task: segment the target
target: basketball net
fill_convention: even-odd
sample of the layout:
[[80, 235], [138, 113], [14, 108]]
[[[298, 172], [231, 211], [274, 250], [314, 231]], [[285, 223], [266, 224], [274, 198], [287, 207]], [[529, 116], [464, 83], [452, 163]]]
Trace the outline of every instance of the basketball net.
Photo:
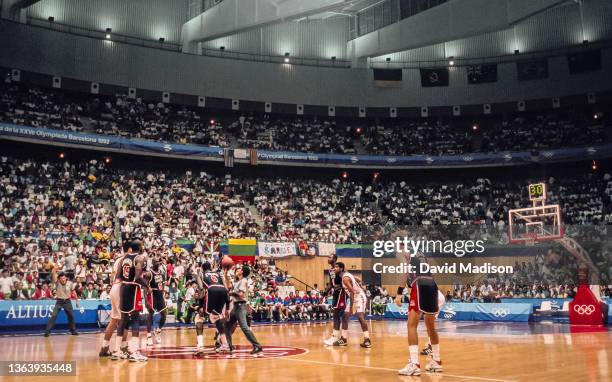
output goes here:
[[525, 233], [524, 236], [524, 244], [527, 246], [534, 246], [536, 241], [537, 235], [536, 233]]

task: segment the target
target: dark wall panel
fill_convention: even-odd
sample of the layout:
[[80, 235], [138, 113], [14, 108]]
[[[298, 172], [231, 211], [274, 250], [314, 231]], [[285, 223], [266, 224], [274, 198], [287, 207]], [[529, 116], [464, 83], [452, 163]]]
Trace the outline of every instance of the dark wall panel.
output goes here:
[[61, 86], [63, 90], [64, 89], [77, 92], [89, 93], [91, 84], [90, 82], [84, 81], [68, 78], [62, 78], [62, 82]]

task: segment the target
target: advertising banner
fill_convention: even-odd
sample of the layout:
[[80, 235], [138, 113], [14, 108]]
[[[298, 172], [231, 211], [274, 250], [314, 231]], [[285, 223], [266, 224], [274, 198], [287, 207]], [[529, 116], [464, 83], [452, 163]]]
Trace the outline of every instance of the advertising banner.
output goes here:
[[[9, 326], [13, 327], [18, 326], [40, 326], [45, 325], [51, 316], [56, 302], [55, 300], [24, 300], [6, 301], [0, 301], [0, 328]], [[80, 300], [81, 309], [77, 308], [73, 300], [72, 302], [75, 319], [76, 324], [96, 324], [98, 321], [98, 309], [104, 310], [106, 305], [110, 304], [110, 300]], [[55, 324], [67, 324], [67, 317], [64, 311], [60, 311]]]
[[439, 318], [450, 320], [471, 321], [489, 321], [512, 322], [527, 322], [532, 312], [533, 308], [531, 304], [519, 303], [508, 304], [498, 303], [446, 303], [443, 307], [439, 314]]
[[[524, 303], [510, 304], [486, 303], [447, 303], [442, 308], [437, 318], [456, 321], [488, 321], [511, 322], [527, 322], [532, 311], [532, 305]], [[402, 319], [407, 319], [409, 304], [405, 303], [400, 307], [394, 304], [386, 305], [385, 318]]]

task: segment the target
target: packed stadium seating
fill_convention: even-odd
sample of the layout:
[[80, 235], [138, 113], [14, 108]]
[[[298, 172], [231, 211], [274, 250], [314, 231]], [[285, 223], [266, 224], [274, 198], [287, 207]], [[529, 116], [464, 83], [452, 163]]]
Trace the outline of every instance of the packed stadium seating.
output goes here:
[[[104, 161], [45, 161], [4, 156], [0, 160], [0, 251], [1, 267], [6, 273], [2, 277], [2, 299], [49, 298], [47, 284], [53, 264], [60, 264], [60, 270], [74, 275], [81, 283], [77, 293], [83, 298], [105, 295], [113, 256], [118, 250], [120, 237], [142, 237], [148, 252], [169, 255], [168, 272], [175, 280], [170, 284], [168, 299], [188, 301], [189, 281], [198, 263], [219, 255], [205, 246], [230, 237], [251, 237], [268, 240], [289, 241], [303, 240], [342, 243], [356, 243], [364, 241], [364, 233], [376, 226], [391, 227], [405, 225], [435, 226], [448, 224], [504, 228], [508, 209], [529, 204], [524, 185], [527, 180], [501, 181], [483, 178], [458, 184], [409, 184], [405, 182], [368, 183], [335, 179], [331, 181], [270, 178], [241, 179], [187, 171], [141, 171], [107, 165]], [[561, 204], [567, 225], [601, 225], [612, 222], [612, 178], [607, 174], [590, 174], [579, 177], [548, 180], [550, 202]], [[524, 286], [535, 270], [528, 265], [519, 266], [513, 279], [493, 280], [495, 296], [566, 295], [570, 284]], [[270, 308], [261, 300], [260, 318], [267, 319], [311, 318], [327, 315], [319, 295], [305, 302], [311, 308], [317, 299], [321, 309], [292, 311]], [[260, 297], [275, 292], [275, 280], [283, 281], [282, 272], [271, 264], [258, 264], [255, 290]], [[560, 262], [550, 268], [551, 279], [560, 280], [560, 273], [575, 274], [575, 264]], [[478, 299], [479, 284], [460, 288], [454, 297], [464, 300]], [[192, 254], [180, 248], [175, 242], [187, 237], [196, 243]], [[294, 305], [283, 298], [279, 306]]]
[[605, 131], [605, 114], [595, 119], [592, 113], [578, 112], [547, 112], [525, 115], [510, 114], [480, 121], [469, 122], [464, 119], [432, 118], [373, 121], [356, 120], [336, 121], [304, 116], [298, 118], [270, 114], [209, 118], [199, 109], [129, 98], [125, 95], [105, 96], [73, 93], [13, 83], [8, 77], [0, 89], [0, 121], [36, 127], [46, 127], [168, 142], [187, 143], [225, 147], [247, 147], [300, 152], [378, 154], [401, 155], [424, 154], [431, 155], [530, 150], [592, 145], [606, 141]]
[[[506, 243], [507, 209], [529, 204], [524, 187], [528, 179], [504, 181], [481, 178], [472, 181], [423, 184], [414, 184], [403, 181], [371, 182], [336, 180], [219, 177], [204, 172], [142, 171], [111, 168], [101, 161], [49, 162], [2, 157], [0, 168], [0, 207], [0, 248], [2, 270], [0, 299], [51, 299], [48, 281], [54, 263], [80, 281], [76, 293], [83, 299], [108, 297], [108, 275], [121, 237], [142, 237], [148, 252], [168, 255], [167, 270], [171, 279], [166, 297], [176, 306], [179, 320], [192, 320], [190, 306], [195, 294], [191, 278], [200, 262], [219, 256], [214, 244], [231, 237], [252, 237], [260, 240], [347, 243], [362, 243], [374, 230], [392, 231], [398, 227], [451, 225], [487, 227], [498, 243]], [[605, 142], [606, 116], [583, 112], [561, 111], [499, 116], [472, 122], [465, 119], [433, 118], [385, 120], [339, 120], [304, 116], [291, 117], [268, 114], [239, 114], [217, 118], [195, 108], [150, 102], [119, 95], [113, 97], [81, 94], [15, 83], [8, 76], [0, 86], [0, 121], [14, 124], [153, 140], [225, 147], [245, 147], [304, 152], [404, 155], [422, 154], [431, 155], [530, 150], [590, 145]], [[571, 297], [577, 264], [569, 257], [555, 258], [556, 264], [546, 264], [540, 256], [534, 263], [516, 264], [517, 271], [511, 278], [489, 277], [489, 282], [457, 285], [447, 300], [470, 302], [487, 301], [505, 297]], [[588, 174], [578, 177], [548, 179], [549, 202], [561, 204], [564, 223], [570, 226], [612, 224], [612, 176]], [[257, 320], [313, 319], [329, 317], [328, 305], [318, 290], [303, 294], [277, 293], [284, 272], [260, 259], [255, 267], [252, 303]], [[392, 298], [382, 286], [367, 285], [372, 311], [379, 313]], [[175, 243], [185, 237], [197, 244], [190, 254]], [[536, 271], [545, 271], [548, 282], [532, 283]], [[609, 287], [602, 287], [602, 295], [610, 296]], [[593, 253], [604, 254], [611, 250], [598, 248]]]

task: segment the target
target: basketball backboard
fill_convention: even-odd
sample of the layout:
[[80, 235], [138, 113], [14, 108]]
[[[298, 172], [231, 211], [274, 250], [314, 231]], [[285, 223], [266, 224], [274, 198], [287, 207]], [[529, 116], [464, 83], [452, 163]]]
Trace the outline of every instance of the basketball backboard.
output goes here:
[[525, 208], [509, 210], [509, 242], [513, 244], [537, 241], [555, 240], [563, 237], [563, 232], [561, 224], [561, 214], [559, 205], [540, 205]]

